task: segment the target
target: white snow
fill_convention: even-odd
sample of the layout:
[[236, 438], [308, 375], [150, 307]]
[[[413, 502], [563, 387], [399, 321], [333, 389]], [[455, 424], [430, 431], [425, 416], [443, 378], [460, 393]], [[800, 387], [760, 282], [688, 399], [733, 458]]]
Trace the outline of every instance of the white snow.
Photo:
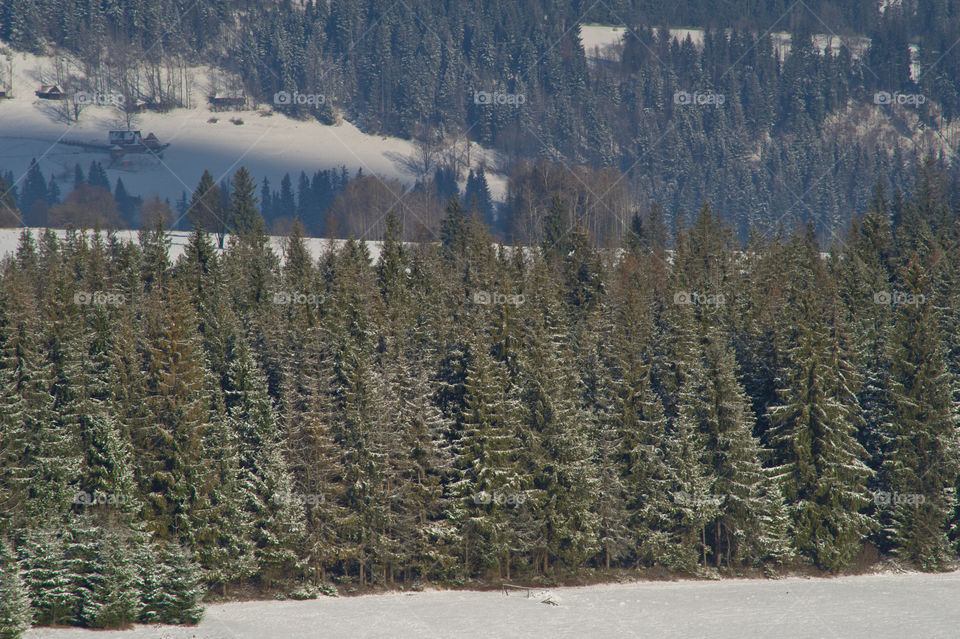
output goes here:
[[[541, 637], [549, 639], [631, 637], [740, 639], [758, 637], [784, 639], [816, 637], [853, 639], [956, 638], [960, 625], [960, 574], [886, 574], [828, 579], [734, 580], [707, 582], [654, 582], [540, 590], [531, 599], [518, 592], [505, 597], [501, 592], [434, 591], [320, 599], [312, 601], [268, 601], [210, 605], [202, 622], [195, 628], [138, 626], [135, 630], [108, 633], [111, 639], [303, 639], [321, 637], [417, 638], [426, 637]], [[83, 629], [40, 629], [27, 632], [26, 639], [92, 639], [100, 635]], [[540, 603], [548, 596], [560, 605], [553, 606]]]
[[[25, 172], [32, 157], [39, 161], [45, 176], [55, 175], [65, 193], [72, 185], [74, 167], [78, 162], [85, 171], [93, 159], [102, 162], [112, 183], [120, 176], [129, 192], [146, 197], [157, 194], [174, 202], [183, 192], [192, 193], [204, 169], [210, 170], [216, 180], [228, 179], [243, 164], [259, 183], [266, 176], [276, 189], [284, 173], [290, 173], [295, 185], [299, 173], [346, 166], [352, 177], [361, 167], [365, 174], [376, 174], [412, 185], [416, 178], [404, 161], [415, 153], [413, 143], [397, 138], [366, 134], [346, 120], [330, 127], [315, 120], [299, 121], [271, 111], [267, 105], [260, 105], [259, 110], [211, 112], [206, 97], [216, 85], [219, 72], [202, 66], [189, 69], [192, 107], [161, 114], [147, 111], [136, 116], [132, 128], [155, 133], [162, 143], [171, 143], [161, 159], [130, 155], [113, 163], [106, 152], [62, 144], [66, 142], [106, 145], [108, 130], [127, 128], [118, 110], [110, 106], [87, 106], [80, 115], [79, 122], [69, 123], [56, 112], [60, 103], [35, 98], [34, 92], [42, 82], [53, 82], [53, 58], [12, 52], [14, 99], [0, 100], [0, 171], [12, 170], [18, 180]], [[494, 200], [503, 199], [505, 179], [495, 174], [497, 163], [496, 155], [474, 144], [470, 154], [473, 168], [485, 164]], [[9, 71], [9, 62], [0, 54], [0, 74]], [[242, 126], [231, 123], [230, 118], [242, 118]], [[79, 66], [70, 66], [70, 71], [79, 75]]]
[[616, 46], [622, 44], [623, 37], [627, 30], [621, 26], [598, 25], [582, 24], [580, 28], [580, 35], [583, 48], [587, 57], [591, 59], [604, 59], [615, 60], [619, 58], [619, 53]]
[[[629, 36], [630, 31], [622, 25], [608, 25], [582, 24], [581, 29], [581, 37], [586, 55], [593, 59], [616, 59], [617, 54], [615, 46], [622, 44], [624, 38]], [[870, 44], [869, 38], [854, 36], [843, 36], [832, 34], [815, 34], [812, 39], [815, 48], [822, 54], [829, 48], [837, 52], [842, 45], [847, 46], [853, 58], [859, 58]], [[689, 37], [693, 45], [699, 48], [703, 46], [704, 38], [704, 30], [699, 28], [670, 27], [668, 30], [672, 39], [682, 43]], [[791, 34], [786, 32], [770, 32], [771, 41], [781, 60], [789, 53], [791, 46]]]

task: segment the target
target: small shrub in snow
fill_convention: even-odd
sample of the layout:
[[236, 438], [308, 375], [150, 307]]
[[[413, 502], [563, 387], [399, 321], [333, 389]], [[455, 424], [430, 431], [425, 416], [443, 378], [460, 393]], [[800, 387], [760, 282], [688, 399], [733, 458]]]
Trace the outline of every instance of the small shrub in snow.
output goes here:
[[323, 584], [318, 589], [319, 593], [329, 597], [339, 597], [339, 593], [335, 585], [331, 584]]
[[290, 593], [288, 598], [296, 600], [303, 600], [318, 599], [319, 592], [317, 588], [311, 585], [306, 585]]

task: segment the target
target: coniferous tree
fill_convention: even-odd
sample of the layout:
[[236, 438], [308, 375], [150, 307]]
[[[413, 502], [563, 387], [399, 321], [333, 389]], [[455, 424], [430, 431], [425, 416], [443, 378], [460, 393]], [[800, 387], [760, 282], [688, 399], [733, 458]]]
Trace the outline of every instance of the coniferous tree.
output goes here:
[[572, 569], [579, 567], [599, 550], [596, 535], [597, 521], [592, 506], [596, 483], [596, 473], [590, 462], [594, 455], [589, 437], [592, 427], [589, 423], [590, 416], [583, 408], [580, 381], [572, 375], [569, 352], [566, 347], [558, 316], [548, 303], [536, 331], [529, 336], [527, 350], [520, 365], [522, 379], [523, 427], [530, 432], [534, 445], [527, 460], [531, 470], [535, 492], [531, 499], [534, 516], [540, 526], [541, 546], [536, 549], [538, 566], [545, 572], [549, 571], [551, 557], [556, 557]]
[[830, 325], [819, 315], [824, 312], [810, 289], [800, 295], [799, 323], [796, 328], [795, 344], [788, 354], [788, 369], [784, 372], [779, 404], [770, 408], [771, 429], [768, 442], [774, 457], [772, 476], [779, 482], [791, 519], [791, 536], [797, 550], [821, 567], [833, 571], [841, 570], [853, 561], [871, 527], [864, 511], [870, 502], [866, 487], [872, 473], [866, 465], [867, 455], [857, 439], [861, 409], [856, 398], [856, 378], [846, 355], [839, 327]]
[[224, 210], [221, 192], [209, 171], [205, 170], [200, 181], [194, 191], [188, 209], [187, 216], [194, 229], [198, 228], [217, 235], [219, 247], [223, 249], [223, 237], [230, 229], [226, 221], [228, 216]]
[[23, 632], [29, 629], [33, 618], [26, 586], [21, 576], [12, 548], [6, 540], [1, 540], [0, 545], [0, 639], [20, 639]]
[[225, 394], [228, 426], [238, 438], [239, 460], [239, 488], [254, 536], [254, 553], [257, 564], [257, 577], [268, 586], [278, 579], [295, 575], [298, 569], [298, 559], [294, 550], [303, 531], [302, 510], [292, 498], [292, 486], [281, 448], [280, 435], [273, 406], [266, 392], [266, 381], [257, 369], [244, 340], [240, 340], [234, 352]]
[[255, 183], [245, 167], [241, 167], [234, 175], [232, 182], [232, 190], [230, 200], [230, 207], [229, 226], [231, 231], [243, 236], [251, 236], [253, 242], [258, 243], [262, 242], [261, 238], [265, 233], [264, 221], [258, 209], [258, 200], [255, 194], [256, 188]]
[[952, 402], [952, 383], [945, 367], [942, 343], [934, 308], [927, 298], [930, 293], [930, 275], [926, 273], [918, 257], [913, 256], [903, 269], [902, 277], [905, 299], [896, 309], [896, 322], [890, 343], [892, 368], [890, 374], [891, 421], [884, 435], [884, 461], [881, 473], [881, 486], [885, 496], [879, 509], [885, 537], [893, 552], [927, 570], [940, 569], [950, 555], [946, 533], [946, 522], [954, 503], [953, 493], [958, 475], [957, 462], [956, 410]]
[[476, 341], [471, 347], [465, 387], [465, 402], [457, 426], [459, 435], [452, 444], [455, 478], [448, 486], [451, 498], [448, 514], [453, 523], [461, 529], [463, 567], [468, 574], [496, 566], [498, 574], [509, 578], [511, 558], [520, 548], [516, 511], [526, 506], [528, 482], [524, 478], [524, 471], [517, 453], [520, 445], [516, 437], [519, 417], [519, 403], [507, 380], [503, 365], [492, 359], [482, 343]]

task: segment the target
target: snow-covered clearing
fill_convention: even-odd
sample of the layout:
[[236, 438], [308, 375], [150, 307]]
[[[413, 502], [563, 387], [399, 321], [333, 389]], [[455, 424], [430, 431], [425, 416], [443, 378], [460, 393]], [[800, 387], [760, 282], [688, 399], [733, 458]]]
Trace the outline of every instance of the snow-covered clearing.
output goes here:
[[[528, 637], [561, 638], [655, 637], [745, 639], [756, 637], [777, 638], [956, 638], [960, 632], [960, 572], [941, 574], [886, 574], [828, 579], [730, 580], [715, 582], [654, 582], [541, 590], [529, 599], [519, 592], [506, 597], [499, 592], [429, 591], [307, 601], [276, 601], [209, 605], [204, 621], [196, 628], [139, 626], [133, 631], [107, 633], [111, 639], [293, 639], [323, 637], [375, 637], [404, 638], [441, 637]], [[27, 632], [27, 639], [92, 639], [98, 635], [79, 629], [41, 629]], [[540, 603], [549, 595], [557, 606]]]
[[[613, 25], [582, 24], [581, 29], [581, 38], [587, 58], [617, 59], [615, 46], [622, 44], [623, 38], [630, 32], [625, 26]], [[843, 36], [835, 34], [815, 34], [812, 38], [814, 47], [822, 54], [829, 48], [836, 54], [842, 46], [846, 46], [854, 58], [859, 58], [869, 45], [870, 41], [867, 37], [851, 36]], [[704, 30], [699, 28], [678, 28], [668, 28], [671, 38], [681, 43], [689, 38], [694, 46], [702, 48], [704, 40]], [[782, 61], [789, 54], [791, 47], [791, 34], [787, 32], [769, 32], [772, 44]], [[917, 54], [916, 47], [911, 45], [911, 54], [915, 60]], [[919, 73], [917, 65], [911, 72]]]
[[[161, 143], [171, 143], [161, 159], [132, 155], [113, 162], [106, 151], [80, 147], [78, 143], [106, 145], [110, 129], [127, 129], [119, 110], [111, 106], [85, 106], [77, 122], [70, 123], [58, 112], [65, 103], [36, 98], [34, 90], [55, 80], [53, 58], [21, 53], [11, 54], [13, 69], [13, 99], [0, 100], [0, 171], [13, 171], [18, 180], [25, 172], [32, 157], [38, 160], [45, 175], [55, 175], [65, 192], [73, 184], [74, 166], [79, 163], [85, 171], [93, 159], [102, 162], [112, 183], [121, 177], [128, 192], [146, 197], [155, 194], [173, 201], [184, 192], [191, 193], [206, 168], [216, 180], [229, 179], [240, 166], [245, 166], [258, 181], [267, 176], [275, 189], [286, 172], [295, 179], [302, 170], [309, 175], [316, 171], [346, 166], [353, 176], [358, 169], [412, 185], [416, 178], [406, 160], [415, 154], [415, 146], [405, 139], [366, 134], [346, 120], [330, 127], [315, 120], [300, 121], [272, 111], [266, 104], [256, 110], [212, 112], [206, 103], [217, 72], [207, 67], [195, 67], [188, 70], [193, 108], [177, 109], [164, 114], [146, 111], [136, 116], [131, 128], [156, 134]], [[497, 162], [495, 154], [473, 143], [469, 157], [474, 168], [483, 163], [488, 167], [487, 179], [495, 201], [504, 197], [506, 178], [494, 172]], [[0, 54], [0, 69], [7, 73], [9, 62]], [[231, 119], [243, 121], [238, 126]]]

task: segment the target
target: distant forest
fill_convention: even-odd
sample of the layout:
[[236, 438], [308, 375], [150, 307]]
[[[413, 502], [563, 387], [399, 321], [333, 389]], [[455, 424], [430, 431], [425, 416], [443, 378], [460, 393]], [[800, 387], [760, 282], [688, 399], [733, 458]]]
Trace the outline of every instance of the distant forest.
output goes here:
[[[159, 72], [163, 65], [211, 62], [238, 75], [238, 88], [268, 104], [277, 91], [322, 92], [333, 106], [366, 131], [400, 135], [430, 145], [441, 136], [465, 136], [503, 152], [508, 170], [526, 172], [530, 163], [551, 163], [568, 176], [583, 167], [613, 172], [615, 180], [642, 209], [657, 201], [669, 223], [689, 223], [706, 200], [743, 240], [751, 228], [780, 220], [788, 228], [809, 220], [823, 242], [844, 229], [853, 216], [866, 211], [874, 184], [881, 179], [889, 193], [908, 189], [925, 150], [867, 135], [855, 125], [875, 111], [888, 131], [944, 131], [960, 113], [960, 47], [953, 46], [960, 29], [960, 3], [948, 0], [893, 3], [881, 14], [878, 2], [720, 2], [658, 2], [480, 1], [453, 2], [389, 0], [267, 3], [201, 0], [185, 8], [175, 1], [118, 0], [106, 3], [0, 0], [0, 37], [17, 48], [40, 51], [53, 42], [79, 56], [87, 68], [129, 73], [138, 65]], [[629, 26], [621, 59], [588, 63], [575, 25], [586, 20]], [[508, 243], [540, 242], [548, 204], [532, 210], [512, 197], [493, 230]], [[833, 33], [871, 37], [871, 46], [858, 58], [845, 48], [823, 57], [812, 48], [811, 33]], [[588, 221], [594, 241], [621, 241], [630, 214], [603, 212], [605, 219]], [[672, 42], [656, 29], [663, 26], [708, 27], [703, 48]], [[718, 92], [726, 98], [720, 106], [676, 104], [676, 92]], [[874, 104], [877, 91], [924, 95], [920, 106]], [[791, 31], [794, 48], [783, 62], [777, 58], [768, 32]], [[523, 105], [475, 103], [477, 91], [524, 95]], [[290, 105], [288, 114], [329, 120], [330, 111]], [[910, 44], [916, 45], [920, 77], [910, 75]], [[598, 210], [571, 203], [574, 217]], [[311, 234], [327, 220], [303, 219]], [[948, 144], [945, 165], [955, 150]]]
[[296, 225], [280, 257], [268, 247], [249, 174], [237, 171], [228, 200], [232, 235], [223, 252], [199, 225], [182, 257], [172, 264], [161, 214], [129, 245], [111, 235], [22, 233], [19, 249], [0, 266], [0, 622], [122, 627], [134, 622], [196, 623], [204, 594], [268, 593], [298, 597], [401, 586], [576, 582], [640, 569], [705, 576], [859, 571], [881, 560], [934, 572], [956, 565], [960, 538], [957, 429], [960, 370], [960, 200], [934, 161], [921, 164], [913, 193], [889, 196], [877, 185], [866, 214], [854, 220], [830, 254], [822, 254], [812, 225], [772, 236], [754, 232], [743, 245], [706, 204], [667, 248], [667, 228], [656, 207], [632, 219], [621, 246], [595, 249], [559, 195], [551, 203], [542, 243], [523, 249], [497, 246], [486, 228], [453, 198], [440, 225], [440, 242], [403, 244], [400, 218], [389, 214], [377, 259], [364, 243], [348, 240], [312, 259]]

